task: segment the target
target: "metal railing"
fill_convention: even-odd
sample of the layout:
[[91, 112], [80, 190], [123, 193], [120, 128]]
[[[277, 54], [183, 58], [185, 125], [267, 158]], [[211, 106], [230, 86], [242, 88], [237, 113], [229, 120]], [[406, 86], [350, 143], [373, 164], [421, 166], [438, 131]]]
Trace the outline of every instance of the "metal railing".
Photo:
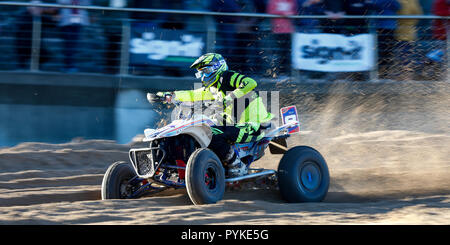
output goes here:
[[[199, 54], [207, 52], [219, 52], [224, 55], [232, 69], [251, 75], [272, 78], [296, 77], [300, 79], [319, 78], [338, 78], [343, 76], [349, 80], [361, 75], [364, 80], [382, 78], [394, 79], [442, 80], [448, 73], [448, 39], [436, 39], [432, 35], [433, 25], [418, 26], [415, 20], [439, 21], [448, 29], [449, 17], [422, 15], [381, 16], [377, 15], [354, 16], [343, 16], [337, 20], [324, 15], [291, 15], [287, 16], [252, 13], [236, 13], [159, 9], [120, 8], [92, 6], [78, 6], [40, 3], [0, 2], [0, 7], [5, 6], [17, 8], [14, 12], [1, 11], [0, 16], [0, 48], [3, 58], [0, 62], [0, 70], [16, 70], [102, 73], [120, 75], [146, 75], [193, 76], [188, 66]], [[86, 12], [90, 20], [89, 24], [74, 20], [75, 25], [59, 25], [58, 14], [61, 9], [67, 9]], [[370, 51], [367, 59], [373, 63], [357, 69], [339, 69], [330, 65], [335, 61], [343, 61], [334, 65], [357, 67], [362, 50]], [[276, 34], [272, 21], [281, 19], [292, 24], [293, 30]], [[378, 21], [398, 21], [396, 30], [384, 30], [378, 27]], [[345, 43], [341, 48], [326, 44], [327, 40]], [[311, 50], [309, 59], [303, 59], [307, 48]], [[316, 68], [310, 66], [312, 61], [317, 62]], [[311, 43], [298, 43], [307, 39]], [[359, 49], [351, 46], [357, 42]]]
[[[299, 19], [329, 19], [330, 17], [322, 15], [279, 15], [273, 14], [251, 13], [240, 13], [224, 12], [202, 11], [183, 10], [163, 9], [154, 9], [132, 8], [108, 7], [92, 6], [70, 5], [59, 4], [41, 3], [33, 3], [11, 2], [0, 2], [0, 5], [6, 6], [25, 7], [61, 8], [92, 10], [108, 11], [131, 12], [154, 13], [180, 14], [187, 15], [216, 16], [229, 16], [240, 17], [263, 18], [276, 18]], [[340, 17], [346, 19], [421, 19], [439, 19], [446, 20], [450, 19], [450, 16], [422, 15], [349, 15]]]

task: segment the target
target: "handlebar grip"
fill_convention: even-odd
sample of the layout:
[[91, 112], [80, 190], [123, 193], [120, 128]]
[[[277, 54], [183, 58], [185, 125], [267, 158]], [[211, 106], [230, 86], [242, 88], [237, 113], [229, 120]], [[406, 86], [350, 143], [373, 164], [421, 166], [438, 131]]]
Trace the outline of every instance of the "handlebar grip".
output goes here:
[[152, 93], [147, 93], [147, 99], [149, 103], [153, 103], [162, 102], [164, 101], [164, 98]]

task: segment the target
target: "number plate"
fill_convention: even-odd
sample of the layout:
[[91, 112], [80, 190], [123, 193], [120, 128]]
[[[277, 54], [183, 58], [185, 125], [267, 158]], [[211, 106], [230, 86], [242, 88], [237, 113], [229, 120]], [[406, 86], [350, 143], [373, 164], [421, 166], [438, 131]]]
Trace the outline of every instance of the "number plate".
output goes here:
[[297, 110], [295, 106], [287, 106], [289, 107], [284, 107], [280, 109], [282, 117], [283, 123], [283, 125], [294, 122], [296, 122], [296, 125], [291, 127], [288, 127], [288, 132], [290, 133], [294, 133], [299, 132], [299, 122], [298, 117]]

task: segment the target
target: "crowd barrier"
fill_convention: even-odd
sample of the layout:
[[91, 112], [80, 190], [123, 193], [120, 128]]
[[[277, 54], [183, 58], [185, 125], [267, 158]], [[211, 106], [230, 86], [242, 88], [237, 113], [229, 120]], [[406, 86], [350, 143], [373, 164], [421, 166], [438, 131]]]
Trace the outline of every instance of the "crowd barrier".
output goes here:
[[[0, 70], [35, 71], [73, 73], [99, 73], [116, 75], [167, 76], [193, 76], [194, 72], [188, 67], [197, 57], [206, 52], [217, 52], [223, 54], [231, 69], [253, 76], [275, 79], [293, 78], [306, 79], [347, 79], [366, 80], [381, 79], [404, 80], [446, 80], [448, 69], [448, 38], [436, 38], [433, 34], [434, 23], [439, 20], [448, 29], [449, 17], [431, 16], [344, 16], [338, 19], [331, 19], [327, 16], [284, 16], [248, 13], [228, 13], [176, 10], [118, 8], [91, 6], [73, 6], [53, 4], [40, 4], [9, 2], [0, 2], [0, 9], [8, 7], [8, 11], [0, 11], [0, 51], [2, 55]], [[397, 28], [390, 30], [378, 28], [377, 22], [383, 20], [394, 20]], [[273, 26], [275, 20], [283, 20], [288, 30], [279, 30]], [[61, 9], [69, 10], [69, 18], [64, 22]]]

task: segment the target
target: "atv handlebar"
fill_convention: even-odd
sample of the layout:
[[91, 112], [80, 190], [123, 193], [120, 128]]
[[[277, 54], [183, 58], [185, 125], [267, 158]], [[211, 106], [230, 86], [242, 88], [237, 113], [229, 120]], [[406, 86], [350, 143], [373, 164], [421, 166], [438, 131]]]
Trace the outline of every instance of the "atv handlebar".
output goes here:
[[219, 124], [224, 121], [223, 110], [224, 112], [224, 106], [222, 102], [215, 100], [208, 100], [181, 102], [182, 101], [173, 100], [173, 95], [169, 93], [164, 93], [159, 94], [147, 93], [147, 99], [149, 103], [164, 103], [171, 104], [175, 105], [177, 111], [178, 109], [177, 116], [178, 119], [185, 119], [190, 118], [194, 116], [194, 114], [200, 114], [209, 117], [214, 121], [215, 121]]

